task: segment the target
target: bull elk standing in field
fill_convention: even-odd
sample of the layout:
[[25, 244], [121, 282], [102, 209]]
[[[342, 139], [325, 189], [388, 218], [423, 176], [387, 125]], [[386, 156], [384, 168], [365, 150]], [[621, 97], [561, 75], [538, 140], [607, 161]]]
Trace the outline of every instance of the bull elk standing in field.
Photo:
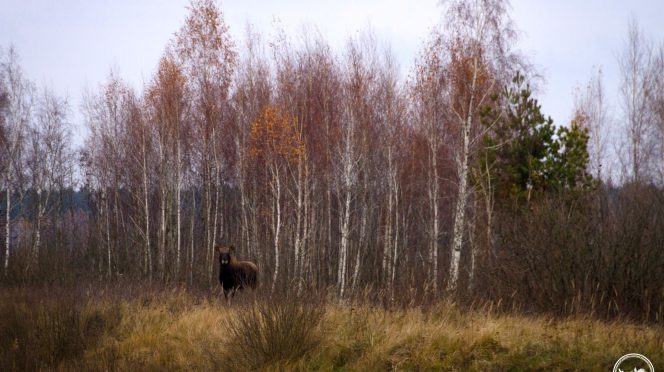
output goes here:
[[238, 261], [235, 255], [235, 246], [227, 246], [216, 245], [216, 249], [219, 254], [220, 269], [219, 280], [224, 292], [225, 299], [229, 299], [228, 294], [232, 298], [237, 290], [241, 290], [247, 287], [254, 289], [257, 287], [258, 277], [258, 268], [254, 263], [247, 261]]

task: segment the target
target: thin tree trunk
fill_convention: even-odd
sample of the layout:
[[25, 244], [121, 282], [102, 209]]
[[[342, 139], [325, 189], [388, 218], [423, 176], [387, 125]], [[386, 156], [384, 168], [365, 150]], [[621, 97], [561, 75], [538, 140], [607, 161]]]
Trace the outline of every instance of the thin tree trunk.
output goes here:
[[332, 205], [331, 191], [328, 187], [327, 194], [327, 243], [323, 252], [324, 262], [328, 263], [326, 275], [325, 280], [327, 281], [332, 274], [332, 267], [333, 263], [330, 256], [330, 252], [332, 245]]
[[308, 267], [308, 263], [309, 257], [308, 253], [309, 229], [309, 206], [310, 200], [309, 193], [310, 195], [309, 184], [309, 175], [308, 166], [305, 162], [304, 199], [304, 218], [302, 235], [301, 252], [301, 261], [300, 274], [301, 278], [299, 287], [298, 288], [298, 292], [299, 294], [302, 290], [303, 283], [307, 272], [309, 272]]
[[150, 234], [150, 224], [149, 201], [148, 176], [147, 175], [147, 163], [145, 149], [145, 142], [143, 142], [143, 186], [144, 192], [143, 199], [145, 219], [145, 265], [149, 280], [151, 283], [153, 274], [152, 269], [152, 259], [151, 255]]
[[33, 259], [33, 264], [38, 265], [38, 260], [41, 241], [41, 229], [43, 210], [41, 192], [42, 194], [41, 188], [38, 188], [37, 193], [37, 210], [36, 223], [35, 240], [33, 250], [33, 254], [32, 261]]
[[396, 272], [396, 268], [398, 257], [399, 228], [399, 205], [398, 190], [396, 178], [396, 174], [395, 173], [393, 182], [394, 196], [395, 221], [394, 228], [395, 230], [393, 242], [392, 264], [392, 268], [390, 281], [390, 285], [392, 288], [394, 294], [394, 287]]
[[250, 232], [251, 244], [255, 250], [257, 260], [261, 262], [266, 255], [262, 249], [259, 249], [259, 231], [258, 216], [256, 194], [256, 187], [255, 183], [252, 184], [254, 190], [252, 194], [254, 197], [253, 205], [250, 211], [251, 213], [251, 234]]
[[298, 157], [298, 177], [296, 186], [297, 190], [296, 203], [296, 226], [294, 246], [294, 267], [295, 279], [298, 283], [298, 292], [300, 291], [302, 286], [301, 269], [301, 245], [303, 239], [301, 229], [302, 229], [304, 194], [304, 180], [303, 161], [302, 157]]
[[[119, 231], [121, 228], [124, 232], [124, 217], [121, 210], [121, 206], [119, 200], [119, 183], [117, 179], [117, 172], [116, 172], [113, 195], [114, 197], [114, 204], [115, 236], [115, 242], [116, 266], [117, 274], [119, 274], [120, 266], [118, 265], [119, 257], [120, 243], [121, 235]], [[124, 244], [125, 252], [125, 256], [128, 256], [128, 249], [127, 244]]]
[[194, 249], [194, 235], [195, 217], [196, 203], [195, 192], [195, 188], [192, 184], [192, 206], [191, 221], [190, 238], [191, 242], [190, 246], [189, 269], [189, 280], [191, 286], [193, 283], [193, 271]]
[[[470, 260], [470, 267], [468, 272], [469, 276], [468, 281], [468, 290], [471, 294], [475, 283], [475, 271], [477, 260], [479, 256], [478, 247], [477, 245], [476, 234], [477, 221], [478, 217], [476, 212], [472, 216], [472, 222], [468, 229], [468, 234], [470, 247], [471, 251]], [[477, 204], [478, 203], [476, 196], [473, 200], [473, 210], [477, 211], [478, 209]]]
[[356, 253], [356, 257], [352, 278], [351, 289], [351, 293], [355, 293], [357, 286], [359, 278], [359, 273], [361, 265], [361, 254], [362, 250], [360, 245], [358, 245], [358, 248]]
[[110, 280], [112, 273], [112, 269], [111, 261], [112, 251], [110, 235], [110, 218], [109, 205], [110, 201], [109, 201], [107, 196], [103, 192], [102, 198], [105, 203], [106, 207], [106, 211], [105, 215], [106, 221], [106, 232], [107, 254], [107, 276]]
[[388, 152], [388, 170], [387, 175], [388, 179], [387, 208], [385, 222], [382, 268], [382, 275], [386, 283], [389, 276], [391, 260], [391, 256], [392, 216], [393, 201], [392, 194], [392, 150], [389, 146], [387, 150]]
[[[212, 265], [211, 261], [212, 259], [212, 251], [214, 248], [212, 245], [210, 221], [211, 221], [212, 198], [211, 189], [211, 177], [210, 162], [207, 154], [205, 154], [204, 167], [205, 171], [204, 175], [203, 186], [205, 190], [205, 221], [204, 225], [205, 233], [205, 244], [204, 244], [206, 255], [205, 266], [209, 282], [211, 273], [209, 269]], [[206, 146], [207, 149], [210, 146]]]
[[365, 244], [363, 243], [366, 241], [367, 219], [367, 203], [365, 202], [362, 208], [362, 217], [360, 227], [360, 244], [358, 244], [355, 265], [353, 273], [351, 286], [353, 292], [355, 291], [358, 281], [361, 264], [361, 254]]
[[238, 157], [238, 163], [236, 173], [237, 176], [240, 194], [241, 231], [241, 239], [242, 243], [247, 250], [249, 257], [253, 257], [252, 249], [249, 237], [248, 226], [247, 207], [244, 170], [244, 156], [243, 149], [238, 138], [235, 139], [236, 150]]
[[165, 276], [165, 262], [166, 240], [166, 200], [167, 196], [166, 193], [166, 189], [165, 180], [162, 180], [161, 194], [160, 215], [161, 219], [160, 234], [160, 243], [158, 255], [159, 275], [160, 280], [163, 281]]
[[165, 270], [166, 231], [166, 192], [167, 182], [166, 169], [167, 169], [164, 151], [164, 142], [162, 138], [159, 142], [160, 179], [160, 216], [159, 239], [157, 255], [158, 265], [158, 274], [160, 282], [164, 280]]
[[104, 212], [104, 200], [102, 197], [103, 191], [97, 195], [97, 199], [99, 203], [99, 215], [96, 220], [97, 230], [99, 242], [96, 244], [98, 247], [98, 271], [100, 279], [103, 275], [103, 263], [104, 251], [103, 253], [105, 239], [104, 234], [103, 228]]
[[211, 241], [210, 222], [212, 203], [211, 186], [207, 177], [204, 182], [208, 185], [204, 185], [205, 191], [205, 218], [204, 227], [205, 233], [204, 237], [205, 245], [204, 243], [205, 253], [205, 267], [208, 272], [207, 268], [212, 264], [210, 263], [211, 257]]
[[459, 183], [455, 211], [455, 215], [451, 256], [450, 272], [448, 286], [448, 291], [456, 291], [457, 285], [461, 252], [465, 227], [465, 216], [468, 193], [468, 187], [467, 187], [469, 168], [470, 133], [474, 108], [474, 95], [478, 71], [478, 61], [475, 57], [472, 82], [470, 91], [471, 95], [465, 122], [462, 128], [462, 148], [461, 153], [457, 157], [457, 169], [459, 177]]
[[[179, 275], [181, 263], [181, 159], [180, 142], [178, 137], [177, 140], [177, 154], [176, 158], [177, 164], [177, 173], [176, 208], [176, 270], [175, 268], [176, 275], [176, 279]], [[179, 132], [178, 135], [179, 138]]]
[[457, 290], [457, 285], [461, 252], [465, 227], [465, 216], [468, 193], [467, 183], [468, 163], [469, 128], [464, 128], [463, 135], [463, 148], [458, 164], [459, 182], [455, 212], [453, 239], [448, 287], [449, 292]]
[[273, 177], [273, 191], [275, 199], [275, 207], [276, 219], [274, 233], [274, 243], [275, 263], [275, 267], [273, 275], [271, 292], [274, 293], [279, 273], [280, 260], [279, 251], [279, 241], [281, 225], [281, 213], [280, 202], [281, 188], [278, 169], [276, 166], [272, 169]]
[[345, 288], [346, 284], [345, 280], [346, 276], [347, 258], [350, 222], [350, 203], [351, 199], [350, 190], [346, 190], [346, 193], [344, 205], [344, 212], [341, 229], [340, 255], [339, 256], [338, 283], [340, 290], [340, 297], [343, 298], [345, 293]]
[[493, 255], [493, 206], [494, 208], [493, 187], [491, 181], [491, 175], [489, 169], [488, 158], [485, 161], [485, 174], [486, 184], [482, 187], [484, 196], [486, 219], [486, 243], [487, 247], [485, 252], [485, 256], [490, 260]]
[[[217, 238], [217, 234], [219, 219], [219, 201], [221, 192], [220, 171], [220, 162], [218, 157], [216, 132], [217, 131], [213, 130], [213, 146], [214, 162], [214, 166], [215, 174], [214, 172], [215, 192], [214, 219], [213, 220], [212, 239], [212, 243], [210, 247], [210, 256], [214, 258], [214, 247], [216, 246]], [[213, 259], [212, 259], [209, 264], [208, 271], [210, 280], [212, 278], [214, 261]]]
[[[4, 274], [7, 275], [9, 262], [10, 246], [10, 222], [11, 214], [10, 216], [11, 206], [11, 196], [10, 177], [8, 174], [7, 179], [6, 202], [6, 210], [5, 233], [6, 233], [5, 240], [5, 251], [4, 270]], [[9, 167], [9, 173], [11, 170], [11, 164]]]
[[432, 229], [430, 239], [430, 243], [432, 268], [433, 290], [438, 291], [438, 249], [439, 227], [439, 214], [438, 195], [439, 191], [437, 161], [437, 146], [434, 142], [431, 146], [431, 160], [429, 200], [432, 211]]
[[[214, 213], [212, 233], [211, 251], [210, 252], [211, 257], [214, 258], [214, 247], [216, 246], [217, 238], [217, 232], [219, 209], [219, 201], [220, 195], [219, 186], [218, 183], [215, 187], [215, 198]], [[213, 273], [214, 259], [211, 259], [208, 270], [209, 278], [211, 278]]]

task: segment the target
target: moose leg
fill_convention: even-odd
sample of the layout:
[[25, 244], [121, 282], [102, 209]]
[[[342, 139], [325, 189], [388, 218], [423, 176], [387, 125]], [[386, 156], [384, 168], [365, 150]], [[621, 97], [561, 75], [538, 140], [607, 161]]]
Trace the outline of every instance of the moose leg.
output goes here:
[[226, 289], [223, 290], [225, 299], [227, 303], [227, 307], [231, 305], [231, 301], [233, 297], [235, 292], [235, 288], [233, 286], [232, 288]]

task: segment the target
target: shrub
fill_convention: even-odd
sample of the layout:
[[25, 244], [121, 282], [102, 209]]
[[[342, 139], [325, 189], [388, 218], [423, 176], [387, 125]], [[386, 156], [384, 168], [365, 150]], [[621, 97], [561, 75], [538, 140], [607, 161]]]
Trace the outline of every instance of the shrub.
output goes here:
[[96, 345], [100, 340], [105, 332], [114, 327], [119, 321], [119, 310], [115, 307], [95, 309], [91, 311], [84, 311], [85, 305], [68, 298], [44, 298], [38, 293], [29, 293], [15, 297], [5, 294], [0, 302], [0, 370], [6, 371], [17, 370], [35, 370], [56, 368], [66, 361], [79, 359], [87, 349]]
[[298, 301], [264, 301], [239, 309], [236, 314], [225, 321], [223, 325], [228, 333], [228, 342], [225, 349], [225, 358], [230, 367], [236, 369], [259, 368], [267, 364], [290, 361], [300, 358], [308, 351], [315, 347], [319, 342], [318, 327], [324, 313], [324, 306], [308, 302]]

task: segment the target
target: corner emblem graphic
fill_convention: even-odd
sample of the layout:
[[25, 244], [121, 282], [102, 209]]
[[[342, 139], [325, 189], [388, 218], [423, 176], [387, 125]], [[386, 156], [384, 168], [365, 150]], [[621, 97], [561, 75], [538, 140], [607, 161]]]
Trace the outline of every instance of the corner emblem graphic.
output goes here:
[[654, 372], [655, 370], [653, 365], [649, 359], [643, 355], [636, 353], [630, 353], [621, 357], [615, 364], [613, 368], [613, 372]]

